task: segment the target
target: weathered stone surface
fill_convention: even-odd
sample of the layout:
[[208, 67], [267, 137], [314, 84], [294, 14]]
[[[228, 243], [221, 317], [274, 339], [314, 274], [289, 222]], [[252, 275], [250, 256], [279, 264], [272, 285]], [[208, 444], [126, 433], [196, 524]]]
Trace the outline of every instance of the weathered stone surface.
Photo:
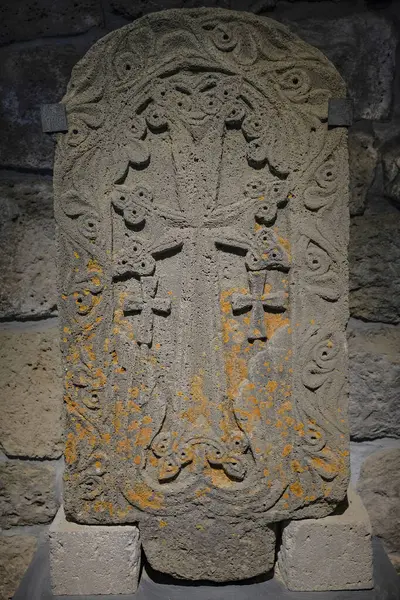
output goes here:
[[390, 438], [387, 437], [374, 440], [370, 440], [358, 442], [354, 441], [350, 442], [351, 462], [351, 483], [355, 488], [358, 482], [361, 469], [363, 464], [368, 456], [378, 451], [395, 448], [400, 448], [400, 439], [396, 438]]
[[283, 529], [281, 545], [278, 556], [278, 565], [279, 573], [287, 587], [294, 591], [309, 591], [369, 589], [373, 587], [372, 563], [371, 526], [368, 515], [359, 496], [350, 487], [348, 495], [348, 507], [333, 515], [319, 519], [302, 520], [289, 522]]
[[100, 0], [81, 0], [72, 5], [70, 0], [38, 0], [34, 2], [27, 2], [23, 0], [14, 0], [13, 2], [3, 1], [0, 6], [0, 19], [1, 23], [0, 44], [4, 44], [41, 37], [74, 34], [84, 32], [97, 25], [101, 25], [102, 19], [102, 9]]
[[344, 78], [348, 86], [349, 95], [354, 100], [355, 119], [366, 119], [375, 120], [384, 119], [389, 116], [392, 99], [392, 88], [394, 79], [397, 38], [395, 31], [391, 23], [385, 17], [375, 13], [367, 12], [335, 18], [323, 15], [319, 18], [314, 18], [306, 14], [306, 18], [301, 17], [296, 21], [292, 20], [290, 13], [283, 19], [285, 23], [290, 25], [291, 29], [307, 42], [316, 46], [330, 59]]
[[50, 178], [26, 177], [28, 178], [0, 180], [0, 205], [1, 209], [0, 226], [0, 269], [1, 275], [0, 298], [0, 317], [8, 319], [27, 319], [54, 315], [57, 301], [54, 229], [52, 186]]
[[348, 328], [349, 340], [349, 364], [350, 398], [349, 410], [352, 439], [371, 439], [385, 437], [400, 437], [400, 327], [380, 324], [370, 324], [351, 320]]
[[55, 467], [49, 464], [41, 463], [37, 464], [19, 461], [12, 461], [0, 464], [0, 527], [7, 529], [16, 525], [29, 525], [49, 523], [55, 515], [58, 508], [55, 491]]
[[368, 511], [372, 525], [373, 533], [381, 538], [389, 555], [393, 554], [396, 562], [396, 555], [400, 554], [400, 473], [399, 469], [400, 453], [400, 448], [378, 451], [367, 458], [362, 467], [358, 486], [358, 490]]
[[2, 66], [0, 76], [0, 127], [2, 134], [0, 141], [0, 165], [16, 168], [51, 169], [53, 164], [54, 148], [54, 138], [41, 131], [40, 104], [59, 102], [64, 92], [73, 66], [89, 47], [103, 33], [97, 30], [83, 38], [77, 37], [74, 41], [36, 42], [27, 46], [11, 45], [0, 49], [0, 62]]
[[369, 189], [374, 179], [378, 156], [378, 152], [374, 144], [374, 137], [372, 132], [362, 130], [354, 129], [349, 131], [349, 161], [350, 183], [350, 214], [353, 216], [363, 214], [366, 203], [366, 197]]
[[384, 194], [400, 208], [400, 136], [395, 137], [385, 144], [382, 150], [382, 158], [384, 182]]
[[349, 254], [350, 274], [350, 313], [354, 317], [369, 321], [379, 321], [396, 324], [400, 322], [400, 220], [397, 214], [371, 214], [353, 218], [351, 224]]
[[[348, 466], [345, 324], [347, 320], [348, 158], [345, 130], [327, 128], [328, 98], [345, 96], [345, 84], [327, 59], [276, 22], [233, 11], [199, 9], [155, 13], [106, 37], [76, 66], [65, 99], [71, 131], [59, 139], [55, 169], [55, 213], [58, 224], [60, 311], [62, 320], [67, 418], [65, 509], [67, 518], [86, 524], [139, 522], [144, 549], [152, 565], [175, 576], [223, 581], [255, 576], [271, 568], [274, 558], [274, 522], [291, 518], [327, 516], [347, 494]], [[210, 558], [224, 552], [224, 561]]]
[[2, 535], [0, 538], [0, 600], [11, 600], [18, 587], [21, 580], [33, 557], [37, 543], [36, 538], [32, 536], [20, 535], [6, 536]]
[[61, 507], [50, 529], [49, 537], [50, 545], [50, 566], [52, 586], [52, 590], [55, 595], [104, 595], [133, 594], [137, 588], [140, 569], [141, 549], [138, 527], [132, 526], [87, 526], [74, 524], [66, 521], [63, 509]]
[[46, 327], [41, 324], [12, 331], [6, 329], [0, 330], [0, 446], [7, 455], [34, 458], [58, 458], [62, 452], [62, 375], [59, 345], [59, 331], [57, 326]]

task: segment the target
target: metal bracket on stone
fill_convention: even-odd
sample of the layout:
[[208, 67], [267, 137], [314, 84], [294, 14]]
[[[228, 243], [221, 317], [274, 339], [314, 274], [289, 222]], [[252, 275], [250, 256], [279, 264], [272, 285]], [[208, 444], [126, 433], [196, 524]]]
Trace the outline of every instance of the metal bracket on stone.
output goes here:
[[41, 105], [41, 115], [42, 131], [45, 133], [68, 132], [68, 126], [66, 110], [65, 105], [60, 103], [55, 103], [53, 104], [45, 104]]
[[347, 98], [330, 98], [328, 106], [328, 127], [350, 127], [353, 122], [353, 104], [351, 99]]

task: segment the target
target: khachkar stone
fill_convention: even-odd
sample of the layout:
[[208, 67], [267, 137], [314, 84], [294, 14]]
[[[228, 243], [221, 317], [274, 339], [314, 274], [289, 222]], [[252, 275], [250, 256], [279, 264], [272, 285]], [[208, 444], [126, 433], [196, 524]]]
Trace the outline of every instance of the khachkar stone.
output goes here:
[[220, 581], [248, 578], [267, 571], [274, 565], [276, 523], [283, 520], [327, 516], [345, 496], [348, 482], [348, 440], [346, 376], [348, 189], [346, 130], [327, 127], [328, 98], [345, 97], [345, 85], [327, 58], [274, 21], [232, 11], [199, 9], [159, 12], [112, 33], [96, 44], [74, 70], [65, 99], [70, 130], [59, 138], [55, 169], [56, 217], [58, 225], [60, 305], [68, 424], [66, 451], [65, 511], [68, 519], [85, 524], [139, 524], [144, 550], [153, 567], [179, 577]]

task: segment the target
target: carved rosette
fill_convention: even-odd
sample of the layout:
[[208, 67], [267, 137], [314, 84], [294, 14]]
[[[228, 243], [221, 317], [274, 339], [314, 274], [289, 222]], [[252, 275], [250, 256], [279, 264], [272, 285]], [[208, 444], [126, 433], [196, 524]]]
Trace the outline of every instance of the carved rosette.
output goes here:
[[275, 22], [232, 11], [199, 9], [155, 13], [102, 39], [75, 68], [65, 99], [70, 131], [59, 138], [55, 170], [56, 219], [58, 224], [60, 308], [65, 372], [65, 399], [68, 417], [66, 495], [66, 512], [70, 517], [86, 523], [162, 522], [175, 515], [208, 514], [230, 522], [251, 519], [264, 523], [329, 514], [346, 493], [348, 477], [345, 326], [347, 319], [347, 152], [345, 131], [327, 129], [327, 99], [345, 95], [344, 83], [328, 60]]

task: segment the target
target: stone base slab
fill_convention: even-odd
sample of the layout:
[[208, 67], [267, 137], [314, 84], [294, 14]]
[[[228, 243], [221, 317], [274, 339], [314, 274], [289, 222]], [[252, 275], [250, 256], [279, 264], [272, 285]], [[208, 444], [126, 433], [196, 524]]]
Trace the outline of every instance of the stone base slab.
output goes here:
[[[104, 595], [101, 600], [173, 600], [264, 600], [268, 599], [279, 600], [400, 600], [400, 580], [393, 566], [387, 557], [379, 540], [375, 538], [373, 542], [374, 560], [374, 589], [361, 591], [294, 592], [289, 591], [275, 578], [260, 581], [237, 584], [216, 585], [190, 585], [186, 582], [172, 581], [171, 578], [156, 577], [151, 573], [144, 570], [136, 593], [122, 596]], [[46, 543], [39, 548], [15, 595], [12, 600], [77, 600], [76, 596], [53, 596], [50, 590], [49, 561], [49, 550]], [[100, 600], [98, 596], [85, 596], [85, 600]]]
[[371, 524], [366, 510], [359, 496], [349, 487], [348, 496], [348, 507], [340, 514], [335, 514], [319, 519], [308, 519], [289, 522], [283, 529], [281, 546], [278, 556], [277, 566], [279, 575], [287, 588], [293, 591], [354, 590], [369, 589], [373, 588], [373, 575], [371, 533]]
[[51, 587], [54, 595], [82, 595], [131, 594], [137, 591], [140, 568], [141, 547], [138, 528], [134, 526], [93, 526], [81, 525], [67, 521], [61, 507], [49, 531]]

